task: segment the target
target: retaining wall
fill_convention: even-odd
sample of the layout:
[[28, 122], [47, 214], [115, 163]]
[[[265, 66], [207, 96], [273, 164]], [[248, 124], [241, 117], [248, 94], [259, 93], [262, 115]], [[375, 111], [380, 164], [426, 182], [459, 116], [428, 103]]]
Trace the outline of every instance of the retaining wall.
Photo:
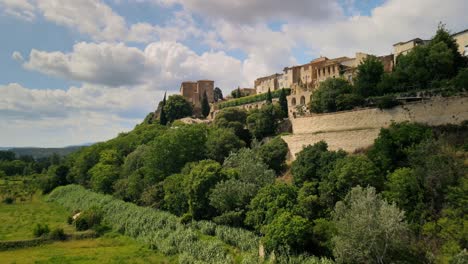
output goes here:
[[293, 160], [296, 154], [306, 145], [313, 144], [321, 140], [325, 140], [329, 144], [329, 148], [333, 150], [340, 149], [350, 152], [371, 146], [378, 135], [381, 127], [387, 127], [393, 122], [401, 122], [406, 121], [422, 123], [433, 126], [449, 124], [459, 124], [468, 119], [468, 97], [465, 96], [461, 97], [452, 97], [446, 98], [438, 97], [426, 101], [410, 103], [387, 110], [382, 110], [375, 108], [357, 110], [335, 113], [319, 114], [295, 118], [291, 119], [293, 135], [282, 136], [289, 146], [291, 157]]

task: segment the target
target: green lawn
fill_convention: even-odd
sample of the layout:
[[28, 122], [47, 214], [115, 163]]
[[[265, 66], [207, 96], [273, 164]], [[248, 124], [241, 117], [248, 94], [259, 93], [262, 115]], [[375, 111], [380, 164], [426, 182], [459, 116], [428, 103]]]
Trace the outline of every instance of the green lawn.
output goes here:
[[171, 258], [165, 257], [145, 247], [141, 244], [127, 237], [117, 235], [115, 236], [106, 236], [96, 239], [78, 240], [63, 242], [57, 242], [41, 246], [0, 252], [0, 262], [5, 264], [14, 263], [74, 263], [98, 263], [102, 264], [107, 263], [176, 263], [177, 259], [176, 257]]
[[0, 240], [17, 240], [33, 238], [33, 229], [36, 224], [48, 224], [51, 230], [56, 227], [60, 227], [64, 229], [66, 233], [74, 232], [74, 228], [66, 223], [69, 212], [60, 206], [53, 204], [44, 202], [42, 196], [36, 195], [29, 201], [21, 202], [17, 200], [14, 204], [0, 204], [0, 217], [1, 221], [0, 228]]

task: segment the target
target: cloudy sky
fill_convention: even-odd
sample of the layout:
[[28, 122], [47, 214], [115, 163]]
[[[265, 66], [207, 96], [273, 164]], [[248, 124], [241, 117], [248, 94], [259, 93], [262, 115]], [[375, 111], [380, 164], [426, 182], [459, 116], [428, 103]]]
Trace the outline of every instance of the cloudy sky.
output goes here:
[[0, 0], [0, 32], [2, 36], [0, 43], [0, 146], [31, 146], [54, 147], [101, 141], [112, 138], [120, 132], [130, 130], [155, 108], [165, 91], [175, 93], [183, 80], [211, 79], [226, 93], [238, 86], [251, 87], [256, 77], [281, 71], [285, 66], [307, 62], [318, 56], [351, 56], [358, 51], [381, 55], [391, 53], [393, 43], [417, 37], [430, 38], [440, 20], [454, 33], [468, 28], [468, 1], [464, 0], [203, 0]]

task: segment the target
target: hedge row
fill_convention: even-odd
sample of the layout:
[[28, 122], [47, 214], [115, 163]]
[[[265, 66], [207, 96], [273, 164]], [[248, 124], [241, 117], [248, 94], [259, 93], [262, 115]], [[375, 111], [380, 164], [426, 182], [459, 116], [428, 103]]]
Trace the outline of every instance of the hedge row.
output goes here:
[[0, 241], [0, 251], [21, 248], [32, 247], [52, 242], [52, 240], [48, 238], [36, 238], [32, 239], [24, 240], [4, 241]]
[[[24, 248], [37, 246], [52, 242], [55, 240], [49, 237], [48, 237], [41, 237], [37, 238], [23, 240], [18, 240], [0, 241], [0, 251], [15, 249], [20, 248]], [[83, 232], [69, 234], [66, 235], [66, 240], [78, 240], [94, 238], [98, 237], [97, 233], [93, 231], [87, 231]]]
[[[265, 101], [267, 98], [267, 93], [263, 93], [261, 94], [253, 95], [239, 98], [230, 100], [225, 102], [222, 102], [218, 104], [218, 108], [220, 109], [248, 104], [258, 102]], [[271, 92], [272, 98], [279, 98], [281, 91], [281, 89]], [[289, 95], [291, 91], [289, 88], [284, 89], [287, 95]]]

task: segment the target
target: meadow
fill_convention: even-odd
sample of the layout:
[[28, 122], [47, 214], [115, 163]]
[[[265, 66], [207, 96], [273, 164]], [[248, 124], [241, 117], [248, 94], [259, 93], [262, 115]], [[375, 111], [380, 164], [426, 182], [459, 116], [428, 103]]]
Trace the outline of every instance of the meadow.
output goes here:
[[[166, 257], [149, 248], [142, 243], [117, 233], [111, 232], [99, 238], [91, 239], [59, 241], [45, 244], [39, 246], [0, 251], [0, 263], [6, 263], [121, 263], [176, 263], [177, 257]], [[76, 233], [74, 226], [66, 224], [70, 211], [55, 203], [46, 202], [44, 196], [37, 192], [30, 196], [16, 199], [10, 204], [0, 203], [0, 242], [34, 239], [33, 230], [36, 224], [47, 224], [51, 230], [58, 228], [63, 228], [66, 234]], [[22, 181], [8, 181], [3, 178], [0, 184], [3, 188], [0, 194], [2, 198], [7, 196], [14, 190], [23, 186]]]

